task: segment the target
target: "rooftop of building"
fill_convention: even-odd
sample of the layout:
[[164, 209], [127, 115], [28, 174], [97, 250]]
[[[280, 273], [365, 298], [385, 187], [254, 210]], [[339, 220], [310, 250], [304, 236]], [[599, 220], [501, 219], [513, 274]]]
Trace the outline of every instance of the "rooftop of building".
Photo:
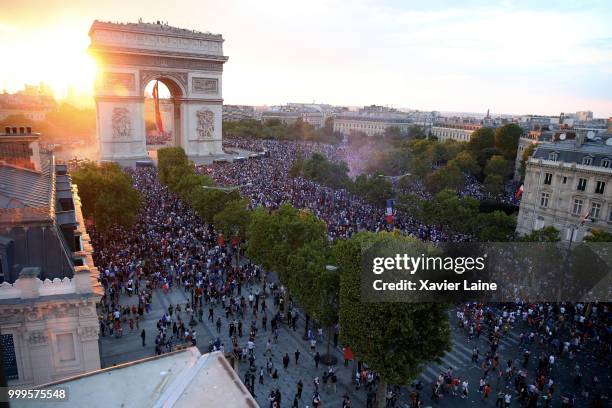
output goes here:
[[[74, 407], [102, 408], [111, 407], [130, 407], [134, 408], [155, 407], [182, 408], [199, 406], [204, 407], [230, 407], [255, 408], [259, 407], [221, 352], [210, 353], [202, 355], [195, 346], [186, 349], [144, 359], [84, 374], [49, 384], [42, 385], [38, 388], [69, 387], [69, 397], [67, 402], [62, 402], [62, 406], [67, 408]], [[19, 407], [30, 407], [39, 406], [33, 402], [23, 402]]]
[[340, 120], [348, 120], [368, 122], [395, 123], [412, 123], [414, 120], [406, 115], [383, 115], [385, 114], [377, 115], [367, 115], [352, 113], [354, 114], [343, 114], [335, 115], [335, 119]]
[[[554, 142], [548, 142], [540, 143], [534, 152], [533, 159], [550, 160], [550, 153], [556, 153], [557, 157], [556, 161], [568, 163], [584, 164], [584, 159], [588, 157], [592, 158], [590, 166], [601, 166], [604, 159], [612, 160], [612, 138], [599, 138], [592, 140], [586, 140], [581, 143], [580, 140], [562, 140]], [[612, 165], [609, 161], [608, 168]]]

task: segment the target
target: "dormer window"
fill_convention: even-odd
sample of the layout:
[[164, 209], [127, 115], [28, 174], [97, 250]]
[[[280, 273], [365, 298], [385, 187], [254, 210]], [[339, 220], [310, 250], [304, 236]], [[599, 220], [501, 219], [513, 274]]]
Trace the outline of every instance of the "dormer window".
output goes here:
[[610, 159], [606, 158], [603, 158], [601, 162], [601, 166], [605, 168], [610, 168], [611, 163]]
[[551, 152], [550, 154], [549, 152], [548, 159], [552, 161], [557, 161], [558, 159], [558, 153], [556, 152]]
[[583, 158], [582, 163], [584, 165], [591, 165], [592, 163], [592, 157], [588, 156], [587, 156]]

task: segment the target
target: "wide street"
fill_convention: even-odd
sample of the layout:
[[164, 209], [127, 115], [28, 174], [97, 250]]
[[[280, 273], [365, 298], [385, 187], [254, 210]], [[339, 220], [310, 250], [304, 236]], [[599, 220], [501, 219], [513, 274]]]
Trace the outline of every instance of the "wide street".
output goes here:
[[[263, 331], [260, 316], [255, 351], [257, 371], [255, 385], [256, 398], [262, 408], [269, 405], [267, 398], [271, 389], [279, 388], [282, 394], [283, 406], [290, 406], [296, 392], [296, 385], [299, 379], [305, 384], [300, 407], [311, 406], [311, 397], [314, 390], [313, 381], [315, 376], [322, 376], [327, 367], [322, 364], [316, 369], [310, 346], [302, 337], [304, 333], [304, 319], [300, 318], [295, 332], [283, 324], [279, 330], [278, 343], [273, 345], [273, 363], [279, 374], [279, 379], [273, 379], [266, 373], [263, 386], [259, 384], [259, 371], [262, 366], [266, 370], [267, 358], [264, 354], [267, 340], [272, 338], [269, 322], [267, 331]], [[174, 288], [166, 294], [160, 289], [154, 291], [151, 313], [145, 314], [145, 321], [140, 323], [140, 328], [130, 331], [128, 326], [124, 324], [124, 334], [120, 339], [113, 336], [100, 337], [102, 366], [106, 367], [154, 355], [155, 351], [154, 337], [157, 332], [156, 322], [166, 312], [169, 305], [185, 304], [189, 301], [187, 295], [182, 288]], [[351, 396], [354, 406], [365, 406], [365, 393], [349, 386], [353, 371], [353, 364], [345, 368], [342, 363], [342, 354], [339, 349], [334, 350], [332, 343], [332, 349], [340, 363], [334, 367], [338, 378], [337, 394], [330, 388], [322, 388], [321, 396], [325, 407], [340, 407], [343, 394], [347, 393]], [[231, 341], [228, 335], [228, 322], [225, 318], [225, 313], [219, 305], [214, 306], [214, 319], [220, 316], [223, 323], [219, 334], [214, 323], [207, 320], [208, 306], [205, 306], [204, 322], [199, 322], [195, 328], [197, 335], [197, 345], [202, 353], [208, 352], [209, 342], [219, 338], [225, 346], [226, 354], [231, 350]], [[244, 361], [236, 367], [242, 381], [249, 364], [248, 361]], [[137, 304], [137, 296], [128, 297], [122, 294], [122, 304], [126, 305]], [[246, 321], [243, 336], [239, 340], [239, 344], [242, 348], [248, 340], [247, 327]], [[290, 355], [290, 362], [287, 370], [283, 369], [282, 358], [286, 352]], [[327, 343], [317, 342], [317, 349], [321, 355], [325, 354]], [[147, 334], [146, 347], [142, 347], [140, 332], [144, 328]], [[300, 353], [299, 363], [296, 367], [294, 354], [297, 349]], [[184, 322], [189, 322], [189, 316], [183, 311], [180, 315]], [[248, 290], [244, 287], [243, 295], [248, 296]]]

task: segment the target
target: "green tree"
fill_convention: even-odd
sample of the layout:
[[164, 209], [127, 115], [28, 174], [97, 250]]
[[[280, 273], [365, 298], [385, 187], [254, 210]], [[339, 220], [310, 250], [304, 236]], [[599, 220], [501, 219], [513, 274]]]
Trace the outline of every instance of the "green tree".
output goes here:
[[[210, 176], [197, 174], [192, 170], [191, 172], [187, 173], [188, 168], [178, 167], [186, 172], [178, 176], [171, 177], [177, 180], [175, 184], [170, 188], [188, 202], [191, 202], [191, 195], [194, 191], [201, 190], [202, 186], [214, 186], [215, 182]], [[176, 170], [171, 170], [169, 174], [175, 174]]]
[[324, 245], [319, 241], [312, 243], [307, 243], [289, 256], [287, 266], [288, 270], [285, 284], [303, 309], [307, 313], [322, 327], [328, 328], [328, 347], [327, 356], [330, 356], [330, 343], [333, 325], [337, 322], [338, 318], [340, 277], [337, 271], [327, 269], [327, 265], [335, 265], [334, 253], [329, 245]]
[[525, 242], [559, 242], [561, 239], [559, 230], [552, 226], [548, 226], [539, 230], [535, 230], [530, 233], [519, 238], [518, 241]]
[[182, 147], [166, 147], [160, 149], [157, 151], [158, 161], [158, 176], [161, 183], [173, 188], [183, 176], [193, 173], [193, 168], [188, 159]]
[[214, 215], [213, 220], [216, 229], [222, 232], [226, 236], [228, 237], [236, 235], [242, 238], [246, 238], [246, 232], [250, 222], [251, 213], [247, 207], [249, 203], [249, 199], [241, 199], [237, 200], [229, 201], [221, 211]]
[[427, 156], [413, 156], [408, 163], [408, 170], [410, 173], [420, 177], [424, 177], [428, 175], [432, 170], [432, 161], [431, 157]]
[[468, 151], [463, 151], [458, 153], [456, 157], [448, 162], [448, 166], [455, 166], [463, 172], [469, 174], [474, 175], [478, 174], [481, 170], [473, 155]]
[[590, 242], [612, 242], [612, 234], [608, 232], [598, 229], [592, 229], [590, 235], [585, 236], [585, 241]]
[[468, 148], [474, 152], [489, 148], [493, 148], [495, 145], [495, 131], [491, 128], [484, 127], [476, 130], [471, 134], [470, 140], [468, 143]]
[[382, 408], [385, 404], [385, 392], [388, 384], [409, 384], [411, 380], [418, 376], [426, 364], [443, 356], [451, 347], [450, 329], [447, 312], [448, 305], [440, 303], [380, 303], [362, 302], [361, 295], [361, 252], [363, 244], [392, 242], [397, 239], [408, 243], [417, 241], [411, 238], [388, 233], [359, 233], [350, 239], [339, 241], [335, 248], [336, 257], [340, 274], [340, 308], [339, 317], [341, 341], [350, 347], [357, 358], [363, 361], [380, 376], [377, 394], [378, 406]]
[[288, 175], [293, 178], [301, 176], [303, 174], [304, 166], [304, 158], [301, 150], [298, 150], [294, 161], [290, 169], [289, 170]]
[[476, 199], [469, 197], [459, 198], [453, 190], [445, 190], [436, 194], [433, 199], [424, 201], [422, 205], [424, 220], [427, 224], [432, 224], [457, 233], [472, 233], [474, 228], [474, 218], [478, 215], [479, 209], [479, 203]]
[[516, 158], [519, 140], [523, 132], [522, 128], [518, 125], [514, 123], [510, 123], [497, 128], [495, 132], [495, 146], [503, 155], [507, 160], [513, 160]]
[[504, 181], [510, 173], [510, 169], [509, 162], [502, 156], [498, 155], [494, 155], [488, 160], [484, 169], [484, 173], [488, 176], [492, 175], [496, 175], [500, 176]]
[[381, 206], [385, 204], [386, 200], [391, 198], [393, 195], [393, 189], [391, 183], [383, 177], [373, 176], [368, 177], [367, 175], [362, 174], [357, 177], [353, 183], [349, 184], [349, 190], [354, 194], [362, 197], [366, 200], [375, 205]]
[[249, 238], [247, 250], [247, 256], [257, 263], [278, 273], [282, 281], [287, 281], [288, 259], [291, 254], [307, 244], [325, 246], [327, 242], [326, 237], [326, 225], [309, 212], [302, 210], [298, 210], [288, 203], [283, 203], [279, 209], [270, 213], [263, 207], [258, 208], [252, 212], [250, 224], [247, 229], [247, 234]]
[[418, 139], [425, 139], [427, 135], [426, 134], [423, 127], [418, 125], [412, 125], [409, 129], [409, 135], [411, 138]]
[[486, 190], [490, 193], [495, 195], [499, 194], [503, 192], [503, 179], [500, 175], [496, 174], [487, 175], [484, 181], [484, 186]]
[[239, 192], [235, 190], [228, 193], [225, 191], [213, 189], [206, 189], [201, 187], [194, 190], [189, 194], [189, 203], [192, 207], [205, 222], [209, 223], [213, 223], [215, 215], [223, 211], [230, 202], [239, 200], [240, 198]]
[[429, 191], [435, 193], [447, 189], [456, 191], [464, 185], [465, 177], [457, 167], [448, 165], [439, 169], [428, 175], [425, 181], [425, 185]]
[[309, 160], [305, 161], [303, 172], [305, 177], [309, 179], [324, 185], [335, 188], [342, 188], [346, 187], [350, 180], [348, 176], [348, 166], [343, 162], [337, 163], [329, 161], [326, 157], [318, 153], [314, 153]]
[[508, 215], [502, 211], [496, 211], [489, 213], [481, 213], [477, 216], [476, 223], [478, 227], [478, 234], [480, 242], [504, 242], [511, 241], [514, 236], [514, 232], [516, 228], [516, 219], [513, 215]]
[[396, 203], [397, 208], [408, 214], [416, 219], [423, 219], [423, 209], [424, 201], [419, 196], [412, 194], [406, 194], [400, 196]]
[[134, 221], [142, 205], [142, 200], [138, 191], [133, 187], [130, 177], [115, 163], [104, 163], [100, 165], [93, 163], [87, 163], [72, 173], [72, 179], [79, 189], [79, 195], [82, 201], [84, 216], [94, 220], [97, 229], [104, 231], [115, 225], [129, 227]]

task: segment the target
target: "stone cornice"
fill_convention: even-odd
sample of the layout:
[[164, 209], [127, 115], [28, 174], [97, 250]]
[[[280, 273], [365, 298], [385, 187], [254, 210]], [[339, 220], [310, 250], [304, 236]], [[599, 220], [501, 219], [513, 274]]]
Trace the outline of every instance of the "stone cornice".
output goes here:
[[541, 159], [529, 158], [528, 164], [526, 172], [538, 168], [546, 168], [558, 171], [565, 171], [585, 173], [594, 175], [612, 177], [612, 168], [606, 168], [599, 166], [589, 166], [580, 164], [554, 161]]
[[224, 63], [230, 58], [227, 56], [208, 54], [203, 54], [183, 52], [143, 49], [128, 47], [122, 47], [107, 45], [90, 45], [88, 48], [88, 52], [98, 55], [111, 54], [134, 55], [142, 55], [158, 57], [166, 57], [186, 59], [206, 61], [217, 61]]

